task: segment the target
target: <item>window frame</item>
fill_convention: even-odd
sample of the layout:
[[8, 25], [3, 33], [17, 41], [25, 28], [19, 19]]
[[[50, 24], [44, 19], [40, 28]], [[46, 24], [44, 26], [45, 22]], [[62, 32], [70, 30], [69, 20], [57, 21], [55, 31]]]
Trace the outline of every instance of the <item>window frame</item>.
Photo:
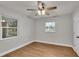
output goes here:
[[[45, 22], [45, 32], [56, 32], [56, 22], [51, 22], [53, 21], [49, 22]], [[49, 23], [51, 23], [51, 26], [53, 28], [49, 28], [51, 27], [46, 24]], [[53, 24], [55, 25], [52, 25]]]
[[[0, 40], [3, 40], [11, 38], [17, 38], [17, 34], [18, 36], [17, 31], [17, 24], [16, 27], [9, 27], [9, 25], [5, 26], [2, 26], [2, 19], [3, 21], [2, 17], [6, 17], [5, 16], [1, 16], [1, 19], [0, 23], [1, 23], [0, 27], [1, 31], [1, 35], [2, 39]], [[16, 29], [16, 35], [14, 36], [10, 36], [12, 37], [6, 36], [4, 39], [2, 35], [3, 35], [3, 28], [7, 29]], [[7, 31], [7, 36], [8, 34], [8, 30]], [[14, 21], [14, 18], [10, 18], [13, 19]], [[18, 20], [16, 19], [15, 19], [16, 21]], [[6, 18], [8, 18], [7, 16]]]

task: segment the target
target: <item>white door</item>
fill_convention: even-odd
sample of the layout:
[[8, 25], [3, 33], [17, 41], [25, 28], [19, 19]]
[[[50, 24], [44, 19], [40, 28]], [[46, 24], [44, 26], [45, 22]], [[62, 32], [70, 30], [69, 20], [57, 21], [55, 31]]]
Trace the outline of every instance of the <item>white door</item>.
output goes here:
[[73, 22], [74, 28], [74, 38], [73, 43], [74, 45], [73, 46], [77, 54], [79, 55], [79, 20], [74, 20], [74, 24]]

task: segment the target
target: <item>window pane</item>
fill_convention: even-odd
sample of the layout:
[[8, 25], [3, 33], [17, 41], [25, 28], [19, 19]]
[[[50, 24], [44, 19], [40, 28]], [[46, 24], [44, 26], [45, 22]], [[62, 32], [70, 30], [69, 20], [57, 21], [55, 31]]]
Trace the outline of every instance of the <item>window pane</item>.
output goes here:
[[9, 28], [8, 31], [8, 37], [17, 36], [17, 29], [15, 28]]
[[45, 29], [46, 32], [55, 32], [55, 22], [46, 22], [45, 25], [46, 28]]
[[7, 36], [7, 28], [2, 28], [2, 38], [6, 38]]
[[2, 28], [2, 38], [12, 37], [17, 36], [17, 29], [15, 28]]
[[2, 22], [2, 27], [7, 27], [7, 22]]
[[11, 27], [17, 27], [17, 20], [13, 19], [11, 21], [10, 17], [7, 22], [8, 22], [8, 26]]
[[6, 18], [2, 16], [2, 27], [7, 27], [7, 18]]
[[2, 16], [2, 26], [5, 27], [17, 27], [17, 20], [15, 19], [9, 18]]

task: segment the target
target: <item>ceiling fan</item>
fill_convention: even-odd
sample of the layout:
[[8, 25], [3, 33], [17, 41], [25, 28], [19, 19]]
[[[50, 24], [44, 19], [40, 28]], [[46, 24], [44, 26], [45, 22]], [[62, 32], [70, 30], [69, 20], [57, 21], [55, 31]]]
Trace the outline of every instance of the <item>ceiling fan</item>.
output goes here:
[[35, 13], [36, 11], [35, 16], [40, 15], [49, 15], [48, 11], [51, 10], [57, 9], [57, 6], [51, 7], [46, 7], [45, 3], [41, 1], [37, 1], [37, 9], [25, 9], [28, 11], [35, 11]]

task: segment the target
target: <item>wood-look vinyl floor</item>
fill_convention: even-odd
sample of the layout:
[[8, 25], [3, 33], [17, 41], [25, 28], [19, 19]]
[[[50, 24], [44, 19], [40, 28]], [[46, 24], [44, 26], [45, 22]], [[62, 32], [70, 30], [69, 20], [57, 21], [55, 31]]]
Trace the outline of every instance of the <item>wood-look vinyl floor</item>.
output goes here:
[[7, 54], [8, 55], [2, 56], [5, 57], [76, 57], [77, 55], [73, 50], [72, 48], [68, 47], [60, 46], [48, 44], [44, 43], [35, 42], [33, 43], [32, 43], [22, 48], [18, 49], [17, 50]]

